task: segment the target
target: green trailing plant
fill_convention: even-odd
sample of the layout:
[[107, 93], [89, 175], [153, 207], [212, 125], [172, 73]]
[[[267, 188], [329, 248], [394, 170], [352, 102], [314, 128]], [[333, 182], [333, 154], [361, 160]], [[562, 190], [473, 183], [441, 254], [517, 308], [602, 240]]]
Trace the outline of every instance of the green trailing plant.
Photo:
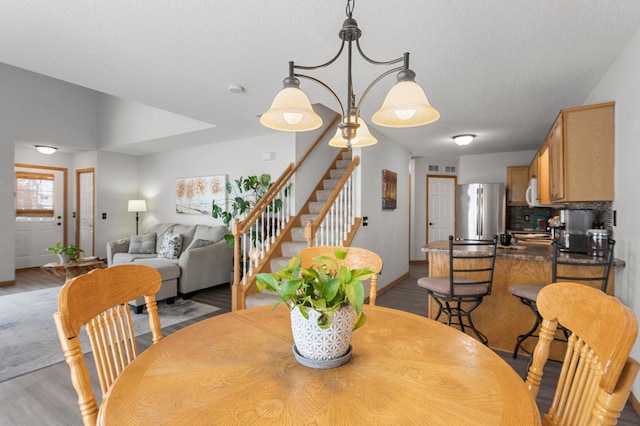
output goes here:
[[47, 249], [52, 252], [59, 255], [65, 255], [69, 256], [71, 262], [77, 261], [81, 252], [83, 254], [83, 250], [74, 245], [63, 246], [60, 242], [57, 242], [56, 245]]
[[337, 247], [334, 252], [335, 258], [324, 256], [314, 258], [314, 267], [301, 268], [301, 258], [297, 256], [290, 259], [286, 267], [274, 273], [260, 273], [256, 275], [257, 287], [260, 292], [266, 290], [277, 293], [279, 297], [274, 307], [283, 302], [287, 304], [290, 310], [298, 309], [305, 318], [309, 318], [306, 308], [312, 309], [319, 313], [318, 324], [320, 328], [329, 328], [334, 311], [350, 304], [354, 307], [358, 318], [354, 326], [354, 330], [362, 326], [366, 321], [366, 316], [362, 310], [364, 299], [364, 288], [361, 281], [370, 278], [373, 273], [369, 268], [349, 269], [343, 262], [349, 251]]
[[[242, 176], [232, 182], [227, 182], [225, 186], [226, 192], [232, 197], [228, 197], [224, 203], [219, 204], [214, 200], [212, 204], [212, 217], [217, 219], [221, 218], [224, 224], [227, 228], [231, 228], [231, 222], [236, 218], [243, 219], [272, 186], [271, 175], [262, 173], [259, 177], [255, 175], [244, 178]], [[268, 207], [269, 211], [276, 212], [280, 211], [282, 207], [282, 200], [276, 198]], [[233, 247], [234, 243], [234, 235], [228, 232], [224, 237], [229, 246]], [[253, 233], [254, 240], [259, 233], [258, 230]]]

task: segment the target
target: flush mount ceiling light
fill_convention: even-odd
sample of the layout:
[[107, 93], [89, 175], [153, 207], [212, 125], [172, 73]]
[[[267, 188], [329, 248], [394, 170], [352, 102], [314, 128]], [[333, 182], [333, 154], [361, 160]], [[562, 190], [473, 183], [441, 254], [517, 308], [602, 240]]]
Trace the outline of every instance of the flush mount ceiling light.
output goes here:
[[[366, 96], [373, 87], [386, 76], [397, 72], [397, 82], [388, 93], [381, 108], [372, 117], [372, 122], [380, 126], [400, 128], [420, 126], [432, 123], [439, 119], [440, 113], [430, 105], [424, 91], [415, 81], [415, 72], [409, 69], [409, 53], [405, 52], [401, 58], [383, 62], [372, 60], [363, 53], [359, 43], [361, 31], [352, 15], [356, 0], [347, 0], [346, 19], [339, 34], [342, 44], [337, 54], [326, 63], [314, 66], [295, 65], [293, 61], [289, 61], [289, 75], [283, 81], [284, 88], [277, 94], [269, 110], [261, 115], [260, 122], [265, 126], [276, 130], [298, 132], [318, 129], [322, 124], [322, 118], [313, 111], [309, 99], [300, 88], [300, 77], [316, 82], [330, 92], [338, 103], [343, 118], [338, 127], [338, 134], [328, 143], [332, 146], [344, 146], [348, 148], [375, 144], [377, 140], [366, 130], [359, 133], [358, 129], [367, 127], [360, 117], [361, 105]], [[346, 106], [341, 102], [339, 97], [328, 85], [316, 78], [295, 72], [298, 70], [314, 70], [326, 67], [334, 63], [342, 54], [346, 44], [348, 53]], [[357, 104], [353, 88], [352, 67], [353, 42], [361, 57], [368, 63], [387, 66], [402, 62], [404, 65], [385, 71], [373, 80], [365, 90]]]
[[453, 137], [454, 142], [458, 145], [462, 146], [467, 145], [475, 138], [475, 135], [467, 134], [463, 135], [458, 135]]
[[55, 153], [57, 150], [57, 148], [55, 147], [48, 146], [36, 145], [35, 147], [40, 153], [49, 155]]

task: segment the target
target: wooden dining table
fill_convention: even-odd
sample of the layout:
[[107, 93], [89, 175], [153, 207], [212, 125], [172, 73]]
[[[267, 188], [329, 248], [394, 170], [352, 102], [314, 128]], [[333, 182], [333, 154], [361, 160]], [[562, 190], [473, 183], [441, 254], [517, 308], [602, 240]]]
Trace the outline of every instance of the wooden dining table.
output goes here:
[[141, 424], [297, 424], [336, 425], [341, 424], [508, 425], [539, 425], [540, 417], [536, 404], [519, 375], [497, 354], [471, 337], [428, 318], [393, 309], [365, 305], [367, 323], [353, 333], [351, 358], [345, 365], [331, 369], [316, 369], [303, 366], [294, 358], [289, 311], [282, 305], [274, 310], [269, 306], [242, 310], [206, 319], [173, 333], [146, 350], [124, 370], [104, 397], [99, 412], [98, 425]]

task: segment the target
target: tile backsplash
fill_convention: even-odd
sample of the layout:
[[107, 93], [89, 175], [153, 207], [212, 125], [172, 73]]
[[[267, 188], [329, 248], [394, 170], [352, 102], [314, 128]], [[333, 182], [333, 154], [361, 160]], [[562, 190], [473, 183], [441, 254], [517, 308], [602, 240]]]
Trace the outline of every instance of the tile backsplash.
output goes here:
[[[548, 218], [558, 215], [560, 209], [547, 207], [509, 206], [507, 209], [507, 228], [511, 230], [521, 230], [535, 228], [537, 227], [535, 219], [539, 217], [544, 217]], [[567, 204], [566, 208], [573, 209], [593, 209], [594, 228], [603, 228], [609, 230], [611, 236], [613, 233], [613, 221], [612, 202], [606, 201], [604, 202], [589, 202], [573, 203]]]

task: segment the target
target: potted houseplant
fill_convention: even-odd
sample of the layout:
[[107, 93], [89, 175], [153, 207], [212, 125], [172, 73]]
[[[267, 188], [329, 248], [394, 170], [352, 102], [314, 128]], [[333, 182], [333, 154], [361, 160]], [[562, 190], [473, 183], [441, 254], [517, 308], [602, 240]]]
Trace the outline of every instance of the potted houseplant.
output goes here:
[[[244, 218], [249, 212], [266, 193], [273, 184], [270, 174], [261, 174], [260, 176], [254, 175], [243, 178], [242, 176], [234, 181], [235, 187], [231, 182], [227, 182], [225, 188], [227, 193], [231, 196], [222, 204], [217, 204], [215, 199], [212, 204], [212, 218], [222, 218], [224, 225], [230, 228], [232, 220], [236, 218]], [[233, 248], [234, 242], [234, 235], [228, 232], [224, 237], [229, 246]], [[278, 211], [282, 206], [281, 200], [274, 200], [274, 205], [269, 207]]]
[[284, 302], [291, 311], [292, 332], [295, 344], [294, 353], [300, 362], [299, 355], [306, 359], [321, 362], [317, 365], [302, 363], [317, 368], [329, 368], [322, 366], [322, 362], [345, 358], [344, 363], [350, 354], [350, 343], [352, 332], [363, 325], [367, 319], [362, 309], [364, 298], [364, 288], [361, 281], [369, 278], [373, 273], [369, 268], [349, 269], [344, 261], [349, 251], [338, 247], [334, 251], [334, 257], [326, 256], [314, 257], [314, 266], [303, 268], [301, 258], [297, 256], [290, 259], [286, 267], [274, 273], [261, 273], [256, 275], [257, 287], [260, 292], [265, 290], [277, 293], [279, 297], [274, 307]]
[[59, 256], [60, 263], [66, 263], [73, 262], [77, 261], [80, 254], [83, 250], [74, 245], [63, 246], [60, 242], [57, 242], [55, 246], [48, 248], [49, 251], [51, 251]]

